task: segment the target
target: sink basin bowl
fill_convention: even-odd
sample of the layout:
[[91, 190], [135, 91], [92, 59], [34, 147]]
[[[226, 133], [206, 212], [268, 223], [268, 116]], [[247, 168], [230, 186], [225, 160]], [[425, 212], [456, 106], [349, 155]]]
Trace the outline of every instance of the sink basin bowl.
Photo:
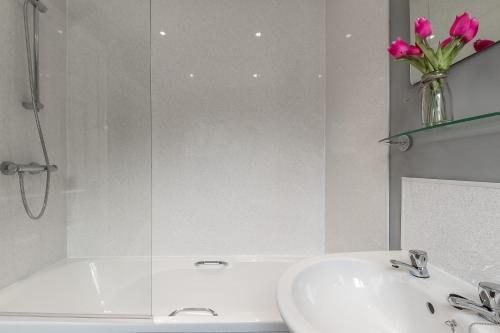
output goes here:
[[469, 312], [457, 310], [448, 304], [447, 298], [450, 293], [455, 293], [477, 301], [477, 288], [429, 264], [430, 278], [420, 279], [412, 276], [406, 271], [393, 268], [388, 261], [392, 259], [408, 262], [408, 253], [404, 251], [388, 251], [383, 252], [347, 253], [337, 254], [307, 259], [292, 266], [284, 273], [279, 282], [277, 294], [281, 315], [292, 333], [428, 333], [451, 333], [450, 321], [454, 320], [456, 324], [455, 333], [487, 333], [500, 332], [500, 327], [480, 325], [469, 326], [476, 322], [487, 323], [482, 318]]

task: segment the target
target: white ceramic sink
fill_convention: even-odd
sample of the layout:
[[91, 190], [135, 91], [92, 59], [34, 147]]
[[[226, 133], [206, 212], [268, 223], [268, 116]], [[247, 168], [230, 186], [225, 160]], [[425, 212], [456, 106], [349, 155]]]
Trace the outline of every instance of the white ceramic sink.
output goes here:
[[[487, 333], [500, 332], [500, 327], [474, 325], [469, 332], [469, 325], [475, 322], [487, 323], [477, 315], [455, 309], [448, 304], [447, 297], [451, 292], [477, 301], [477, 289], [429, 264], [430, 278], [422, 279], [411, 276], [408, 272], [393, 268], [388, 261], [392, 259], [408, 262], [408, 253], [405, 251], [349, 253], [331, 255], [307, 259], [292, 266], [284, 273], [279, 283], [277, 295], [280, 310], [283, 318], [292, 333], [451, 333], [452, 329], [444, 322], [454, 320], [457, 324], [455, 333]], [[435, 310], [433, 315], [429, 309], [429, 302]]]

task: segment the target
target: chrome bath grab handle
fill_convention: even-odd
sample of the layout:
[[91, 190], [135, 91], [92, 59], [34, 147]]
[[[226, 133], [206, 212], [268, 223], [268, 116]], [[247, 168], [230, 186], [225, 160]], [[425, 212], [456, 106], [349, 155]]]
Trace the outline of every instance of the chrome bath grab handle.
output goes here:
[[173, 311], [173, 312], [168, 315], [171, 316], [175, 316], [180, 313], [185, 312], [204, 312], [209, 313], [213, 316], [218, 316], [218, 314], [213, 310], [209, 308], [180, 308]]
[[208, 265], [217, 265], [228, 266], [228, 262], [224, 261], [199, 261], [194, 264], [195, 266]]

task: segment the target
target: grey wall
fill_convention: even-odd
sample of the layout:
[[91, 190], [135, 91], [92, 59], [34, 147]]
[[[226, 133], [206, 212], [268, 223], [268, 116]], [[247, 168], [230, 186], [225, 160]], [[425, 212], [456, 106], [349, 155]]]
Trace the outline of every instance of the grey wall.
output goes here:
[[[388, 250], [388, 234], [388, 148], [378, 143], [378, 138], [385, 137], [389, 130], [389, 60], [380, 45], [385, 44], [389, 33], [389, 0], [374, 1], [358, 0], [327, 0], [326, 5], [326, 159], [326, 218], [325, 222], [326, 252], [337, 252], [379, 250]], [[366, 56], [371, 52], [370, 61], [366, 61]], [[379, 31], [375, 36], [371, 31]], [[354, 65], [356, 75], [352, 75]], [[361, 202], [364, 209], [359, 209]]]
[[[417, 177], [500, 182], [500, 119], [492, 118], [491, 119], [452, 128], [434, 130], [429, 133], [413, 136], [414, 146], [408, 151], [403, 153], [392, 146], [390, 154], [390, 243], [391, 249], [400, 249], [401, 177]], [[450, 69], [449, 80], [454, 108], [455, 118], [500, 111], [500, 45], [496, 45], [455, 65]], [[391, 134], [402, 130], [420, 127], [419, 100], [418, 87], [409, 85], [409, 67], [405, 64], [391, 62], [390, 111]], [[407, 0], [390, 0], [390, 16], [391, 20], [390, 33], [391, 41], [399, 36], [409, 40], [409, 5]]]
[[152, 2], [152, 177], [153, 255], [302, 254], [320, 254], [324, 252], [325, 120], [325, 45], [325, 0], [287, 0], [265, 1], [227, 0], [158, 0]]

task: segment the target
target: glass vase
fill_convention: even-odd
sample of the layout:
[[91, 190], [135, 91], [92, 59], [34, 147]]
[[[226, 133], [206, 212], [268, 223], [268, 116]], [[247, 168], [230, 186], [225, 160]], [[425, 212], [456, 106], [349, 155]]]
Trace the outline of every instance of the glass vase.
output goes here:
[[449, 122], [453, 120], [451, 92], [447, 80], [447, 72], [436, 71], [423, 75], [420, 86], [421, 90], [422, 104], [421, 103], [422, 119], [423, 126], [427, 127]]

